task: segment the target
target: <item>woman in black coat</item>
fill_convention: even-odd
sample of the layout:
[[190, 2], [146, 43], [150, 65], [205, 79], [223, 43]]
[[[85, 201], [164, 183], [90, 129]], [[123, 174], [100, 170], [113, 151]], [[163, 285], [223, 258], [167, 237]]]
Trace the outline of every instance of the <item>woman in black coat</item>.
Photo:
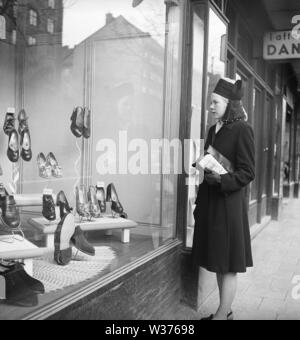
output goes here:
[[193, 248], [193, 258], [197, 265], [217, 274], [217, 279], [220, 295], [220, 305], [216, 314], [205, 319], [221, 320], [233, 318], [231, 307], [237, 290], [237, 273], [244, 273], [248, 267], [253, 266], [247, 204], [245, 193], [245, 188], [255, 177], [255, 155], [254, 134], [252, 128], [247, 122], [247, 116], [241, 101], [243, 95], [242, 82], [238, 81], [234, 84], [230, 79], [220, 79], [212, 96], [210, 109], [217, 122], [209, 131], [205, 147], [206, 153], [210, 145], [223, 156], [232, 167], [226, 174], [220, 175], [214, 172], [205, 171], [205, 178], [199, 189], [194, 213], [195, 221], [195, 228]]

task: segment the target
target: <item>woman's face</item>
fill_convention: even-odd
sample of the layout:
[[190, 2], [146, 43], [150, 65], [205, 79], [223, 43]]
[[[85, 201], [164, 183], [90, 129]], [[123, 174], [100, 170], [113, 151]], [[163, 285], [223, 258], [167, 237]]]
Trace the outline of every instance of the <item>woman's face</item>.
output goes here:
[[215, 93], [213, 93], [211, 97], [211, 102], [210, 109], [213, 116], [216, 120], [220, 120], [224, 115], [226, 111], [229, 100]]

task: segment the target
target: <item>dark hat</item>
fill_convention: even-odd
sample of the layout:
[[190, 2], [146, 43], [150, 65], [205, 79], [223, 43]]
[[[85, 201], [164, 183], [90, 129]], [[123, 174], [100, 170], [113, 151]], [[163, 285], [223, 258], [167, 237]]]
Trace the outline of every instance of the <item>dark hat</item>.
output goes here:
[[236, 81], [235, 84], [223, 78], [221, 78], [218, 82], [213, 92], [221, 96], [230, 100], [241, 100], [244, 94], [244, 92], [243, 85], [241, 80]]

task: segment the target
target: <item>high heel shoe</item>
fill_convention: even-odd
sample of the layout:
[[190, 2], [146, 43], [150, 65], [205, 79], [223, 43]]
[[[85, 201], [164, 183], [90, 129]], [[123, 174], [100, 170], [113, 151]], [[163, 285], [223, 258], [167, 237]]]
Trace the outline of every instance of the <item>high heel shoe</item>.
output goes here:
[[21, 157], [24, 161], [28, 162], [32, 159], [31, 140], [29, 130], [27, 129], [28, 130], [23, 130], [21, 133], [21, 139], [20, 144], [22, 148], [21, 153]]
[[90, 187], [88, 192], [88, 196], [89, 206], [90, 215], [95, 218], [99, 218], [101, 215], [100, 207], [99, 206], [96, 196], [96, 192], [95, 187], [91, 186]]
[[104, 183], [99, 182], [96, 186], [96, 198], [97, 198], [101, 213], [104, 214], [106, 211], [106, 202], [105, 191], [104, 187], [105, 187]]
[[86, 106], [84, 109], [83, 132], [83, 134], [82, 132], [83, 137], [87, 139], [90, 138], [91, 132], [91, 112]]
[[71, 208], [68, 202], [64, 192], [62, 191], [60, 191], [57, 195], [56, 204], [60, 209], [60, 218], [62, 219], [65, 214], [67, 213], [71, 213], [73, 209], [74, 208]]
[[79, 107], [78, 107], [73, 110], [73, 112], [71, 118], [72, 123], [71, 124], [71, 130], [74, 136], [78, 138], [82, 136], [84, 127], [84, 113], [83, 108]]
[[85, 218], [90, 219], [90, 213], [89, 204], [87, 198], [86, 189], [84, 185], [83, 185], [79, 187], [76, 187], [76, 210], [78, 214], [81, 218]]
[[53, 177], [59, 178], [62, 177], [62, 169], [59, 165], [53, 153], [51, 151], [47, 156], [46, 160], [48, 165], [51, 166], [51, 169]]
[[7, 155], [10, 161], [14, 163], [18, 162], [19, 158], [19, 138], [16, 130], [15, 129], [11, 131], [9, 135], [9, 140], [8, 144]]
[[107, 195], [106, 200], [107, 202], [111, 202], [111, 206], [112, 216], [115, 217], [117, 213], [120, 217], [127, 218], [127, 214], [124, 211], [123, 207], [120, 202], [114, 185], [113, 183], [112, 183], [108, 185], [107, 190]]
[[47, 179], [51, 177], [51, 168], [50, 164], [48, 164], [45, 156], [43, 153], [39, 153], [37, 157], [37, 162], [39, 174], [40, 177]]

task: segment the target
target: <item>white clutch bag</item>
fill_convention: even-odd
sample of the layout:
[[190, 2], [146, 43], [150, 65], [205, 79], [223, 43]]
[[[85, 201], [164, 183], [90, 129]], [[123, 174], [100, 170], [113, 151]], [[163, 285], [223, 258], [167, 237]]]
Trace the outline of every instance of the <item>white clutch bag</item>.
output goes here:
[[228, 173], [226, 169], [212, 156], [213, 155], [208, 154], [207, 155], [203, 157], [199, 163], [200, 166], [203, 170], [206, 169], [210, 170], [220, 175], [223, 175]]

